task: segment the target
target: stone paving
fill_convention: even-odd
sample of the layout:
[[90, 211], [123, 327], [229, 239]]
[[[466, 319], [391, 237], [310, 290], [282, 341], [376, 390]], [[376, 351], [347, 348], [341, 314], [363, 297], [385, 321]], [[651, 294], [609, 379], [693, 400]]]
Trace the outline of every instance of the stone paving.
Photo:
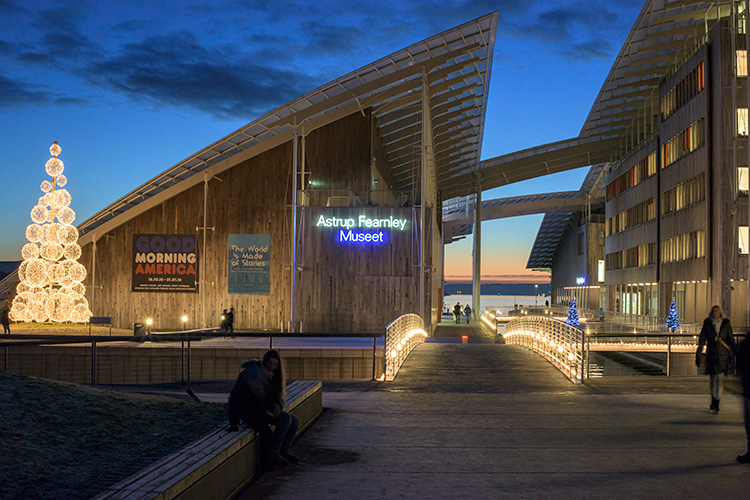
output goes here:
[[[304, 461], [264, 475], [239, 497], [243, 499], [439, 499], [443, 498], [596, 499], [668, 499], [747, 498], [750, 494], [750, 465], [738, 465], [733, 458], [746, 450], [740, 395], [725, 393], [719, 415], [710, 414], [707, 378], [621, 377], [591, 380], [575, 386], [543, 359], [524, 348], [497, 343], [472, 325], [444, 325], [439, 327], [434, 338], [414, 350], [393, 383], [324, 381], [324, 415], [292, 448]], [[460, 335], [469, 335], [469, 344], [460, 344]]]

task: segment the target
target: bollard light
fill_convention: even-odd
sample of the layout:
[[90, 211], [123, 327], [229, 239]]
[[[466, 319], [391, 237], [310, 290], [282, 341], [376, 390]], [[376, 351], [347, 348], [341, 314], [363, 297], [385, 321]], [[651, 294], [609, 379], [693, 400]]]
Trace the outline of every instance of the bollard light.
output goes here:
[[188, 319], [187, 315], [183, 315], [181, 318], [183, 327], [183, 332], [186, 328], [186, 324], [188, 320]]

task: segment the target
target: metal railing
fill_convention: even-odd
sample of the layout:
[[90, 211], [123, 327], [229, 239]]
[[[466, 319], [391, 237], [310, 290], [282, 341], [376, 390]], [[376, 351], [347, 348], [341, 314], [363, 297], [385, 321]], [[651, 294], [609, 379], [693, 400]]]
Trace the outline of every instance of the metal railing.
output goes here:
[[556, 319], [543, 316], [524, 316], [509, 322], [506, 326], [504, 337], [506, 343], [524, 346], [540, 354], [556, 367], [574, 383], [581, 383], [586, 376], [585, 368], [584, 335], [581, 330]]
[[211, 328], [176, 332], [155, 332], [144, 335], [109, 336], [61, 335], [40, 335], [22, 334], [0, 335], [0, 371], [9, 371], [13, 347], [87, 344], [89, 360], [85, 369], [88, 373], [76, 372], [76, 377], [84, 383], [99, 384], [99, 375], [98, 348], [114, 343], [127, 342], [180, 342], [180, 378], [187, 386], [186, 390], [190, 395], [191, 387], [191, 359], [192, 355], [191, 342], [201, 341], [205, 338], [259, 338], [268, 339], [268, 349], [274, 349], [274, 339], [294, 339], [343, 338], [372, 338], [372, 380], [376, 379], [376, 367], [383, 365], [377, 362], [377, 341], [384, 334], [370, 333], [359, 334], [353, 333], [342, 334], [330, 333], [308, 333], [304, 335], [295, 335], [278, 332], [246, 332], [220, 333], [217, 328]]
[[0, 347], [3, 352], [3, 360], [2, 371], [9, 371], [9, 348], [25, 346], [40, 346], [90, 344], [89, 383], [93, 385], [98, 383], [97, 356], [99, 347], [103, 344], [109, 344], [119, 342], [181, 342], [181, 381], [186, 384], [186, 392], [193, 397], [191, 386], [191, 342], [202, 340], [202, 331], [193, 331], [189, 332], [174, 332], [154, 335], [114, 336], [26, 335], [11, 334], [0, 337]]
[[[610, 311], [603, 311], [605, 321], [612, 323], [641, 328], [653, 331], [668, 331], [666, 324], [666, 318], [658, 316], [653, 316]], [[695, 322], [680, 320], [680, 325], [676, 330], [677, 333], [691, 334], [699, 334], [702, 324]], [[593, 322], [599, 315], [598, 311], [585, 310], [587, 315]]]
[[[696, 352], [698, 345], [698, 334], [661, 332], [653, 332], [648, 334], [639, 334], [627, 335], [602, 333], [586, 335], [585, 353], [598, 352], [651, 353], [665, 353], [666, 357], [662, 367], [667, 377], [672, 376], [672, 359], [674, 354], [688, 354], [691, 358]], [[748, 334], [738, 331], [734, 336], [737, 343]], [[586, 356], [586, 367], [588, 371], [589, 356]]]
[[424, 342], [428, 335], [424, 328], [424, 321], [418, 314], [404, 314], [386, 326], [385, 330], [384, 353], [384, 372], [382, 380], [387, 381], [392, 381], [411, 351], [418, 345]]

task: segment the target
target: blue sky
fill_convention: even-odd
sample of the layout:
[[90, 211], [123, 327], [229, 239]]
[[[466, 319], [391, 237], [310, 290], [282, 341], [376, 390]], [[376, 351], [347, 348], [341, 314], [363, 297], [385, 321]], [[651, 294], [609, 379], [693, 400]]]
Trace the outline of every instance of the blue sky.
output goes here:
[[[31, 208], [37, 203], [50, 143], [59, 141], [77, 224], [186, 157], [271, 110], [327, 82], [418, 41], [488, 13], [500, 11], [488, 103], [482, 158], [486, 159], [533, 146], [577, 136], [589, 110], [619, 50], [642, 7], [642, 0], [561, 0], [556, 2], [528, 0], [408, 1], [211, 0], [53, 1], [0, 0], [0, 200], [2, 204], [0, 260], [19, 260]], [[525, 267], [542, 215], [483, 223], [483, 275], [529, 275]], [[487, 191], [484, 198], [578, 189], [587, 171], [581, 169]], [[446, 277], [471, 275], [471, 238], [446, 246]]]

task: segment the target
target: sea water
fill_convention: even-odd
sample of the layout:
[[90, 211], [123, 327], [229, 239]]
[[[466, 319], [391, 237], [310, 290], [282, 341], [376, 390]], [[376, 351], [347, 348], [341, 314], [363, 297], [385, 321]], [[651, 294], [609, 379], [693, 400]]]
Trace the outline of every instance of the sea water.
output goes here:
[[[523, 307], [545, 306], [545, 301], [550, 301], [550, 296], [541, 295], [537, 296], [519, 295], [515, 296], [503, 295], [480, 295], [480, 303], [479, 312], [483, 311], [487, 308], [493, 309], [503, 315], [507, 315], [509, 310], [513, 310], [516, 306]], [[444, 296], [444, 313], [446, 309], [452, 313], [453, 308], [458, 301], [463, 309], [467, 304], [472, 305], [472, 296], [467, 294], [454, 294]]]

